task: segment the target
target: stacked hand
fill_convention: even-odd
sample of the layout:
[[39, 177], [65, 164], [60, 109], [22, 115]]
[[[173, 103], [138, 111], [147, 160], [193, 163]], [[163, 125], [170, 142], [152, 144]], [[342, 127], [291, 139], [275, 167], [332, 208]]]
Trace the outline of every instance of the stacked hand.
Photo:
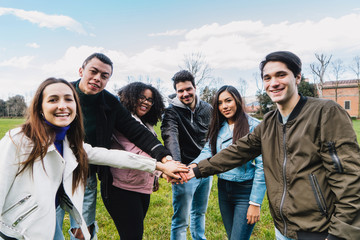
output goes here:
[[187, 174], [187, 179], [189, 180], [195, 177], [195, 175], [193, 169], [193, 168], [197, 167], [197, 164], [195, 163], [191, 164], [189, 166], [189, 172]]
[[189, 168], [185, 165], [178, 161], [170, 160], [169, 160], [165, 163], [163, 163], [157, 162], [156, 169], [162, 171], [164, 176], [167, 180], [169, 182], [178, 184], [179, 183], [187, 182], [188, 181], [186, 172], [187, 173], [189, 172]]

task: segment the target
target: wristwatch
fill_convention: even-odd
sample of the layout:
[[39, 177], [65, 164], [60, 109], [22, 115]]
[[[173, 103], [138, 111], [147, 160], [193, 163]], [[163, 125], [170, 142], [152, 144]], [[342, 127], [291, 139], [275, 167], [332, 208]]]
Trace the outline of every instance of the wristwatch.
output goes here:
[[171, 160], [173, 160], [172, 156], [168, 155], [164, 158], [168, 161]]

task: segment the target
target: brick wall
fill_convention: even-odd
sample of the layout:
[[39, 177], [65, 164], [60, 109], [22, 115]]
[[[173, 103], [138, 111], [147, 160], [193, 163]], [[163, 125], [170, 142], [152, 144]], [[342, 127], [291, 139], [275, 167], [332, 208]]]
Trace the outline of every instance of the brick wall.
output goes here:
[[[357, 80], [342, 80], [344, 81], [339, 81], [339, 83], [337, 93], [337, 103], [343, 107], [348, 112], [351, 117], [357, 117], [358, 115], [359, 97], [359, 93], [357, 84]], [[331, 81], [332, 82], [325, 82], [323, 90], [323, 98], [326, 99], [330, 99], [334, 101], [335, 101], [335, 82]]]

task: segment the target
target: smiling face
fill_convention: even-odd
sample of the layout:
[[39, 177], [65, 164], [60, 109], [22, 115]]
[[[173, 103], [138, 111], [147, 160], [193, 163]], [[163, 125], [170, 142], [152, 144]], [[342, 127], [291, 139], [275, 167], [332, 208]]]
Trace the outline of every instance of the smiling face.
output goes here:
[[191, 81], [185, 81], [183, 82], [178, 82], [176, 85], [176, 90], [177, 96], [182, 103], [187, 106], [194, 110], [195, 106], [195, 96], [196, 88], [192, 85]]
[[46, 120], [52, 124], [59, 127], [64, 127], [70, 125], [73, 120], [75, 119], [76, 115], [76, 103], [74, 97], [73, 92], [70, 87], [63, 83], [56, 83], [49, 85], [45, 88], [43, 92], [42, 105], [42, 112]]
[[236, 102], [234, 98], [228, 91], [224, 91], [219, 95], [218, 102], [218, 107], [219, 111], [227, 120], [229, 124], [233, 124], [235, 119], [234, 118], [235, 115], [237, 110]]
[[263, 71], [263, 75], [264, 87], [268, 95], [274, 103], [281, 107], [288, 105], [292, 106], [294, 102], [296, 102], [298, 98], [298, 92], [297, 85], [300, 83], [301, 77], [300, 73], [298, 76], [294, 76], [293, 72], [287, 68], [287, 67], [284, 63], [277, 61], [270, 61], [264, 66]]
[[151, 90], [149, 89], [145, 89], [140, 96], [137, 102], [137, 106], [136, 107], [135, 112], [138, 117], [142, 117], [149, 112], [152, 106], [153, 102], [153, 94]]
[[98, 58], [94, 57], [86, 64], [84, 68], [81, 67], [79, 70], [79, 74], [81, 78], [79, 85], [80, 90], [84, 93], [89, 95], [93, 95], [98, 93], [102, 91], [106, 86], [110, 78], [112, 73], [112, 69], [110, 65], [102, 62]]

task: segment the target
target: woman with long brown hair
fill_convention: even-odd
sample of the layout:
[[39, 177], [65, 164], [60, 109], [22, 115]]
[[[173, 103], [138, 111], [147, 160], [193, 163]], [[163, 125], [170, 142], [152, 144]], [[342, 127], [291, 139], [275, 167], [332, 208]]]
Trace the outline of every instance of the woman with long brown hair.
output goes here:
[[49, 78], [40, 85], [29, 108], [29, 113], [25, 122], [21, 127], [10, 130], [0, 142], [0, 239], [54, 239], [56, 224], [56, 207], [60, 206], [70, 213], [81, 227], [85, 239], [90, 239], [86, 224], [82, 216], [82, 206], [85, 182], [88, 172], [88, 162], [99, 165], [106, 165], [121, 168], [131, 168], [151, 172], [158, 169], [173, 177], [178, 178], [173, 172], [189, 170], [185, 167], [170, 163], [165, 165], [158, 162], [154, 159], [118, 150], [109, 150], [102, 148], [93, 148], [89, 145], [83, 143], [84, 135], [80, 105], [74, 87], [63, 79]]
[[[229, 239], [232, 240], [244, 240], [249, 239], [255, 224], [260, 218], [260, 208], [266, 189], [263, 168], [263, 164], [261, 156], [260, 156], [244, 165], [218, 175], [218, 198], [220, 210], [224, 225]], [[213, 109], [211, 121], [208, 133], [208, 142], [205, 146], [200, 154], [192, 163], [197, 163], [201, 160], [211, 157], [250, 132], [261, 122], [246, 114], [244, 110], [243, 101], [241, 96], [237, 89], [233, 86], [225, 85], [220, 88], [214, 97], [212, 105]]]

